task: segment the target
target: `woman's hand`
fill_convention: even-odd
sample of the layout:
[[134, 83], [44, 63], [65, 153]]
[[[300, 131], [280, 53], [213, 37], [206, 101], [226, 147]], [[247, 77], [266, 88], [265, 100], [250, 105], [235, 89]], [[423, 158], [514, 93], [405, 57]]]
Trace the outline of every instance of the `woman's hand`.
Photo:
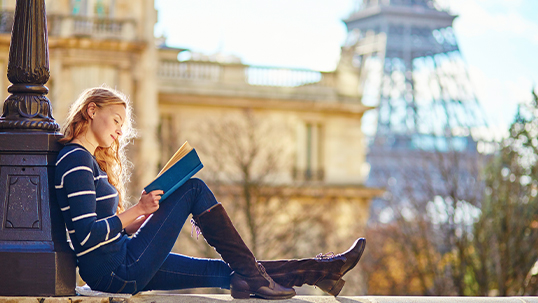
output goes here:
[[129, 235], [131, 235], [137, 232], [142, 225], [150, 216], [148, 215], [143, 215], [134, 220], [132, 223], [125, 227], [125, 232]]
[[156, 211], [159, 207], [159, 202], [161, 198], [161, 196], [164, 192], [161, 190], [155, 190], [148, 193], [144, 191], [142, 192], [141, 197], [139, 201], [137, 206], [139, 207], [144, 215], [148, 215]]
[[[132, 233], [136, 232], [141, 225], [146, 219], [151, 214], [156, 211], [159, 207], [159, 202], [163, 193], [163, 190], [156, 190], [149, 193], [146, 193], [144, 190], [138, 203], [134, 206], [129, 209], [118, 215], [122, 223], [122, 228], [130, 228], [125, 232]], [[144, 219], [139, 219], [142, 217], [143, 215]]]

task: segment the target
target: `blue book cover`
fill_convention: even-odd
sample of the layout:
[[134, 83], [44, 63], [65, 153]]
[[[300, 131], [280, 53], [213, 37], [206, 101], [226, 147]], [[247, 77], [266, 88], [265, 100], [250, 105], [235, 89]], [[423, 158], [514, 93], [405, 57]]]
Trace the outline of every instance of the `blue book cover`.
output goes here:
[[202, 168], [203, 166], [195, 149], [190, 146], [186, 141], [179, 150], [174, 155], [165, 166], [154, 180], [143, 189], [148, 193], [154, 190], [162, 190], [165, 192], [162, 196], [161, 201], [165, 199], [188, 180]]

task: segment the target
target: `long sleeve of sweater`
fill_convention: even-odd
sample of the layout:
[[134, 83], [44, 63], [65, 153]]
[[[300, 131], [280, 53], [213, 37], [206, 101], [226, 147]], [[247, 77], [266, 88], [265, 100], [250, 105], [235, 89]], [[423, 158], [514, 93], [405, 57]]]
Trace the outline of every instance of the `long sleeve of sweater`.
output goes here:
[[95, 160], [91, 154], [82, 148], [75, 148], [60, 156], [57, 163], [55, 184], [59, 203], [65, 219], [67, 228], [77, 256], [81, 256], [115, 240], [121, 236], [122, 224], [114, 209], [117, 205], [118, 194], [114, 187], [108, 183], [106, 174], [99, 169]]

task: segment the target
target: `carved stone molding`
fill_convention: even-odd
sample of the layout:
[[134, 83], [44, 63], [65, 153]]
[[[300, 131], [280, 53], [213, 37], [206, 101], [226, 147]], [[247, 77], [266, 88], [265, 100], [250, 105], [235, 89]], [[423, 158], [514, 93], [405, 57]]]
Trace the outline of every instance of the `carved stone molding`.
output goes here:
[[40, 202], [40, 187], [41, 181], [39, 175], [10, 175], [8, 183], [8, 197], [6, 203], [6, 209], [5, 214], [6, 218], [4, 228], [11, 229], [40, 229], [41, 214], [39, 210]]

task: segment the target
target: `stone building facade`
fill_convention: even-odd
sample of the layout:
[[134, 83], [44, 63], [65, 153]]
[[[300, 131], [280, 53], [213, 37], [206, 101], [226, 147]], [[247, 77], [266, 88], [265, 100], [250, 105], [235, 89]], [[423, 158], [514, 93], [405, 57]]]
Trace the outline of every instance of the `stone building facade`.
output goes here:
[[[134, 166], [131, 188], [133, 198], [155, 176], [159, 168], [186, 139], [197, 149], [206, 167], [199, 176], [211, 182], [219, 200], [229, 205], [232, 212], [237, 214], [238, 228], [247, 232], [246, 241], [258, 247], [257, 254], [265, 258], [286, 257], [305, 257], [319, 252], [314, 249], [345, 250], [357, 236], [362, 235], [368, 218], [370, 200], [381, 191], [363, 186], [368, 173], [368, 165], [365, 160], [366, 144], [361, 129], [361, 117], [368, 108], [361, 103], [358, 75], [344, 49], [339, 67], [334, 72], [324, 72], [252, 66], [243, 64], [238, 60], [225, 61], [201, 57], [179, 62], [178, 53], [186, 50], [167, 47], [154, 38], [154, 27], [158, 17], [152, 0], [46, 0], [48, 19], [51, 77], [47, 85], [56, 120], [61, 124], [65, 117], [70, 103], [86, 88], [105, 84], [124, 92], [132, 101], [139, 136], [129, 149]], [[257, 145], [261, 151], [258, 163], [252, 164], [252, 175], [247, 183], [239, 164], [226, 160], [223, 146], [210, 145], [216, 140], [236, 139], [234, 144]], [[0, 27], [0, 77], [1, 97], [6, 99], [9, 83], [6, 74], [10, 36], [15, 0], [2, 0], [1, 4]], [[258, 227], [259, 239], [254, 238], [248, 223], [249, 213], [242, 212], [239, 200], [246, 201], [245, 192], [253, 189], [255, 203], [275, 206], [271, 228]], [[287, 248], [274, 255], [267, 250], [272, 244], [263, 243], [265, 239], [279, 240], [274, 234], [289, 238], [295, 248]], [[359, 270], [348, 278], [350, 295], [366, 292]], [[189, 235], [181, 235], [175, 250], [186, 253], [198, 253], [206, 248], [191, 248]], [[253, 127], [260, 127], [254, 137], [247, 136]], [[317, 210], [314, 218], [308, 218], [309, 211]], [[261, 207], [259, 217], [269, 214]], [[303, 217], [291, 214], [304, 213]]]

